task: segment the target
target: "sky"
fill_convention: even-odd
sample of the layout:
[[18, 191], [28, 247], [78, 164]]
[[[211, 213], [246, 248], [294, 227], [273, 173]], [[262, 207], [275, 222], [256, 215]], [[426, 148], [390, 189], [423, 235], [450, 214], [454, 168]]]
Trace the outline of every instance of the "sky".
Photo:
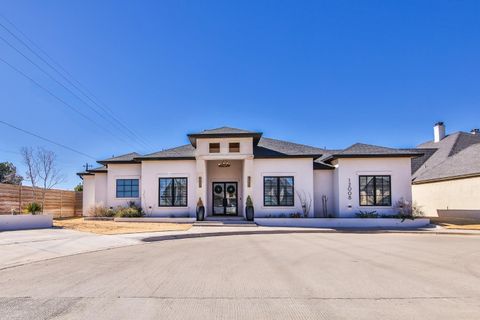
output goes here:
[[65, 180], [59, 187], [69, 189], [81, 181], [75, 173], [82, 170], [85, 163], [130, 152], [149, 153], [189, 143], [185, 134], [218, 127], [228, 126], [261, 131], [265, 136], [325, 148], [343, 148], [358, 142], [394, 147], [412, 147], [432, 138], [434, 122], [445, 121], [447, 132], [464, 131], [480, 127], [480, 1], [260, 1], [60, 1], [0, 0], [0, 119], [82, 153], [77, 153], [31, 136], [0, 123], [0, 161], [12, 161], [23, 175], [25, 171], [19, 152], [20, 147], [43, 147], [56, 152]]

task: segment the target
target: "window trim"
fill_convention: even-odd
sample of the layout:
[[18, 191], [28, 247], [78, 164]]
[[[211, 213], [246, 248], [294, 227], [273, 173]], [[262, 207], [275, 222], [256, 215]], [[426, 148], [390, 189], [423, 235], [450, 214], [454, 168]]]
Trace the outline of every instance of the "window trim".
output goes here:
[[[359, 206], [364, 207], [392, 207], [392, 191], [391, 193], [392, 185], [392, 179], [391, 175], [359, 175], [359, 181], [358, 179], [359, 185], [358, 184], [359, 196]], [[374, 191], [373, 198], [374, 196], [374, 204], [370, 205], [366, 204], [364, 206], [361, 202], [361, 196], [362, 198], [361, 191], [361, 178], [364, 177], [374, 177], [373, 181], [374, 183], [373, 189]], [[388, 190], [390, 199], [389, 204], [377, 204], [376, 185], [376, 177], [389, 177], [389, 188]]]
[[[263, 176], [263, 206], [266, 207], [275, 207], [273, 208], [282, 207], [295, 207], [295, 180], [294, 176]], [[293, 197], [293, 201], [291, 205], [281, 205], [280, 202], [280, 179], [283, 178], [290, 178], [292, 179]], [[267, 179], [268, 178], [276, 178], [277, 180], [277, 197], [278, 197], [277, 201], [278, 205], [267, 205], [265, 199], [266, 201], [265, 183], [265, 179]]]
[[[158, 177], [158, 207], [168, 208], [169, 207], [188, 207], [188, 177]], [[171, 196], [172, 201], [172, 205], [162, 205], [161, 202], [160, 179], [165, 179], [172, 180], [173, 184], [172, 185], [172, 192]], [[175, 205], [175, 184], [173, 180], [175, 180], [176, 179], [185, 179], [186, 181], [186, 197], [185, 195], [186, 200], [185, 205]]]
[[[229, 142], [229, 153], [240, 153], [240, 142]], [[238, 146], [238, 151], [232, 151], [232, 144], [234, 144]]]
[[[115, 199], [138, 199], [140, 196], [140, 179], [138, 178], [115, 178]], [[118, 194], [118, 181], [120, 180], [137, 180], [138, 182], [138, 186], [137, 184], [138, 189], [138, 191], [137, 189], [138, 195], [136, 196], [129, 196], [119, 197]], [[130, 189], [130, 193], [132, 192]], [[132, 186], [131, 183], [130, 186]], [[124, 190], [123, 192], [125, 192]]]
[[[209, 145], [209, 153], [221, 153], [221, 144], [218, 142], [210, 142]], [[212, 151], [212, 145], [218, 145], [218, 151]]]

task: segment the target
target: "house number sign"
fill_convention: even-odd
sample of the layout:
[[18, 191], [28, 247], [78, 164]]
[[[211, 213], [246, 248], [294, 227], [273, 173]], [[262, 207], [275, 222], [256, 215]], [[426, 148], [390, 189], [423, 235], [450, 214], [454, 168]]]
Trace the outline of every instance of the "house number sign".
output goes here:
[[351, 200], [352, 198], [352, 191], [351, 180], [349, 177], [348, 181], [348, 185], [347, 190], [348, 200]]

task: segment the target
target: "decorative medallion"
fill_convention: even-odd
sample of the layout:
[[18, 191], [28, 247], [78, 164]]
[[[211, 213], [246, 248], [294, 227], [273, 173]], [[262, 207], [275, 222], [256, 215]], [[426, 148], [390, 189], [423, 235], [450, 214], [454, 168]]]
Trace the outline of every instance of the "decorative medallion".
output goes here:
[[216, 194], [219, 194], [223, 192], [223, 188], [219, 185], [215, 186], [214, 190]]
[[235, 187], [232, 185], [231, 185], [227, 187], [227, 191], [229, 194], [233, 194], [235, 191]]

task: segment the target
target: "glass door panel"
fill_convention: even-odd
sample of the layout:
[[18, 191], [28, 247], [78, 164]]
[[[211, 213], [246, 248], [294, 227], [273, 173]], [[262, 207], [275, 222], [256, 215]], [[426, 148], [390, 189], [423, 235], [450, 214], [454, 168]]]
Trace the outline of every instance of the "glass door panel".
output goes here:
[[237, 187], [238, 187], [236, 182], [215, 182], [212, 184], [213, 188], [212, 192], [213, 194], [212, 198], [213, 200], [213, 215], [230, 215], [234, 216], [238, 215], [238, 192]]

